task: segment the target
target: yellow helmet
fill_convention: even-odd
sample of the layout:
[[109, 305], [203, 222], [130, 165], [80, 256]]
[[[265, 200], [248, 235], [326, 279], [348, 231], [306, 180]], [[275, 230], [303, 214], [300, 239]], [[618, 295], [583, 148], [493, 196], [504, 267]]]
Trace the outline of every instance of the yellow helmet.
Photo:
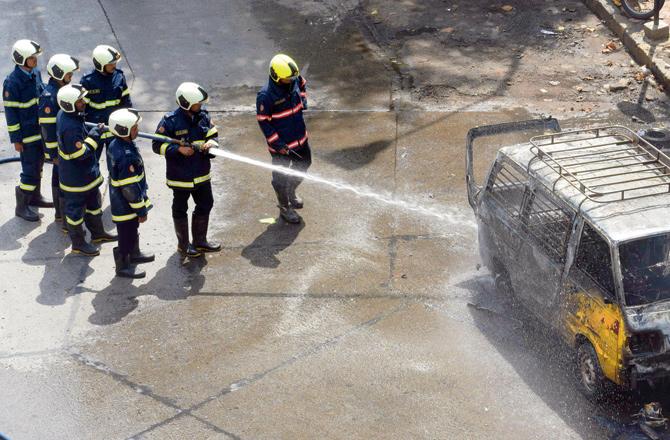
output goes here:
[[280, 79], [287, 79], [297, 77], [299, 74], [299, 69], [297, 63], [290, 57], [284, 54], [277, 54], [272, 59], [270, 65], [270, 76], [275, 82], [279, 82]]

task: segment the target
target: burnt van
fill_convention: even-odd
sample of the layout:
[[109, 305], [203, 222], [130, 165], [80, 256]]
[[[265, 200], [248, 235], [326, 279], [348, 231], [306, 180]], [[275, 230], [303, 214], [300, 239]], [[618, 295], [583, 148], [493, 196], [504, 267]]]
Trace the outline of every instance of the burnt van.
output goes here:
[[[608, 126], [562, 132], [555, 118], [473, 128], [469, 131], [466, 146], [466, 178], [469, 202], [477, 219], [481, 259], [496, 279], [496, 286], [552, 329], [575, 351], [576, 370], [581, 391], [590, 398], [596, 398], [613, 385], [632, 390], [644, 381], [655, 386], [670, 379], [670, 158], [624, 126]], [[473, 170], [475, 140], [480, 138], [514, 131], [542, 133], [525, 142], [500, 148], [483, 182], [476, 182]]]

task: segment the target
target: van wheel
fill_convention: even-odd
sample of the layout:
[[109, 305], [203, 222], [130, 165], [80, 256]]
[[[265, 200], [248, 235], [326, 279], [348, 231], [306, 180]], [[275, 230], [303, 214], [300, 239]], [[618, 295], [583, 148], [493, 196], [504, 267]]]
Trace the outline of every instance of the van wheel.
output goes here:
[[607, 383], [601, 369], [597, 355], [592, 345], [588, 342], [584, 342], [579, 347], [577, 353], [577, 371], [580, 391], [590, 400], [595, 401], [601, 400], [604, 395]]

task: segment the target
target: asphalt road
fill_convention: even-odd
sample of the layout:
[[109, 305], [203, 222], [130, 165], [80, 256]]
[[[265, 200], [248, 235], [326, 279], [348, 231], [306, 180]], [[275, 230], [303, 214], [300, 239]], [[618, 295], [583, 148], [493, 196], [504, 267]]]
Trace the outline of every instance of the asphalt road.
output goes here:
[[[568, 128], [615, 121], [639, 128], [632, 115], [657, 124], [667, 123], [667, 98], [651, 84], [632, 81], [625, 90], [613, 94], [603, 86], [637, 73], [626, 52], [601, 53], [610, 35], [579, 1], [515, 2], [510, 14], [485, 1], [227, 0], [3, 1], [0, 28], [0, 72], [10, 71], [9, 48], [17, 38], [37, 39], [45, 48], [42, 67], [52, 53], [64, 52], [81, 57], [84, 72], [91, 68], [90, 51], [101, 42], [121, 48], [135, 106], [144, 113], [143, 131], [152, 131], [162, 114], [174, 108], [174, 90], [182, 80], [196, 81], [212, 92], [210, 106], [226, 149], [268, 162], [269, 158], [253, 112], [256, 92], [267, 79], [267, 62], [278, 50], [291, 54], [306, 69], [312, 107], [307, 118], [315, 160], [312, 173], [396, 198], [396, 206], [308, 182], [302, 186], [304, 224], [293, 226], [278, 220], [268, 171], [217, 158], [214, 170], [215, 206], [210, 234], [225, 245], [222, 252], [183, 265], [178, 258], [170, 217], [171, 193], [164, 184], [164, 162], [141, 140], [154, 209], [140, 231], [142, 247], [157, 254], [143, 281], [114, 279], [111, 245], [103, 245], [100, 257], [89, 259], [68, 255], [69, 242], [53, 222], [53, 211], [43, 209], [41, 223], [29, 224], [13, 216], [18, 164], [0, 165], [0, 431], [15, 439], [215, 439], [337, 438], [602, 439], [590, 418], [594, 413], [625, 421], [636, 408], [635, 396], [622, 394], [596, 407], [578, 395], [571, 370], [572, 355], [534, 321], [518, 316], [479, 263], [475, 222], [465, 197], [464, 142], [467, 130], [476, 125], [531, 118], [550, 112]], [[520, 138], [505, 137], [482, 145], [476, 172], [482, 176], [497, 148]], [[0, 157], [12, 156], [4, 121], [0, 122]], [[441, 213], [439, 218], [410, 209], [417, 206]]]

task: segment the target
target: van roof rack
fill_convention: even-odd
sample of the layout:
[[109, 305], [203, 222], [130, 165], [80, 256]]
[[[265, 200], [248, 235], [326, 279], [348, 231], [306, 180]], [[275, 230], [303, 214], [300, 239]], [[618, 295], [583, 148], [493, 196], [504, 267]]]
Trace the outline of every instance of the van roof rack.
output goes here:
[[536, 157], [559, 175], [553, 183], [552, 190], [556, 191], [556, 184], [560, 181], [565, 181], [585, 196], [580, 205], [586, 200], [601, 203], [608, 203], [670, 193], [670, 157], [625, 126], [611, 125], [536, 136], [530, 139], [531, 151], [535, 157], [528, 163], [528, 172]]

